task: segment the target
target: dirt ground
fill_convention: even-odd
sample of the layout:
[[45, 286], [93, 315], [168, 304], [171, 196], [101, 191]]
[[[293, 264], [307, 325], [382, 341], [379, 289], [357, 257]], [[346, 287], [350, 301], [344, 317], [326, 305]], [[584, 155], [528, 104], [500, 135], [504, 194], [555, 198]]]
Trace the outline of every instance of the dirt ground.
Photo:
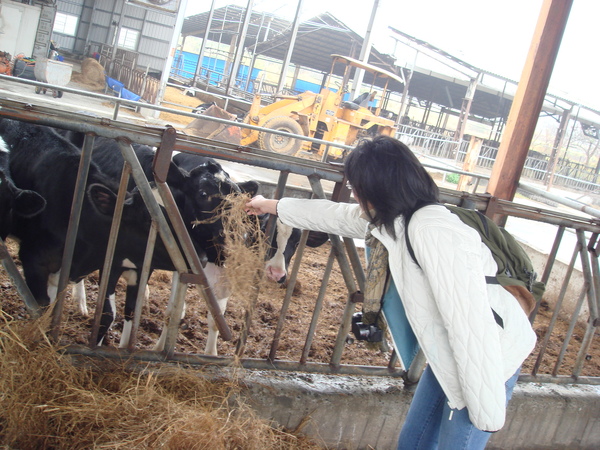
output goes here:
[[[286, 315], [285, 324], [276, 353], [278, 360], [299, 361], [301, 357], [330, 249], [330, 243], [316, 249], [306, 249], [298, 277], [299, 282]], [[329, 363], [347, 298], [347, 291], [340, 272], [335, 263], [334, 269], [328, 284], [322, 310], [318, 320], [313, 343], [309, 351], [308, 362]], [[279, 317], [285, 290], [274, 283], [269, 283], [258, 297], [246, 347], [245, 357], [263, 359], [268, 356]], [[164, 309], [169, 296], [171, 274], [167, 272], [155, 272], [149, 282], [150, 298], [144, 310], [137, 340], [137, 349], [151, 349], [160, 334]], [[202, 354], [207, 334], [206, 308], [195, 288], [189, 287], [187, 293], [187, 312], [176, 347], [177, 352]], [[91, 318], [81, 316], [76, 305], [67, 294], [63, 327], [63, 343], [87, 344], [91, 325]], [[389, 354], [370, 350], [360, 341], [347, 339], [341, 364], [383, 366], [388, 364]], [[219, 355], [232, 356], [245, 320], [245, 307], [247, 299], [231, 298], [225, 316], [234, 336], [230, 343], [219, 339], [218, 347]], [[24, 319], [28, 317], [25, 307], [4, 270], [0, 270], [0, 289], [2, 293], [2, 311], [15, 319]], [[560, 322], [548, 346], [547, 354], [540, 367], [539, 374], [551, 374], [560, 351], [568, 324]], [[577, 326], [558, 374], [570, 375], [584, 332], [583, 327]], [[596, 335], [581, 375], [586, 376], [600, 376], [600, 341]], [[109, 335], [106, 343], [117, 347], [122, 327], [122, 308], [124, 285], [120, 285], [117, 301], [118, 318]], [[534, 325], [538, 338], [538, 346], [543, 339], [552, 312], [547, 306], [542, 308]], [[90, 314], [94, 313], [98, 279], [96, 274], [86, 281]], [[536, 350], [525, 364], [523, 373], [530, 373], [537, 356]], [[13, 255], [19, 250], [14, 242], [8, 241], [9, 252]]]

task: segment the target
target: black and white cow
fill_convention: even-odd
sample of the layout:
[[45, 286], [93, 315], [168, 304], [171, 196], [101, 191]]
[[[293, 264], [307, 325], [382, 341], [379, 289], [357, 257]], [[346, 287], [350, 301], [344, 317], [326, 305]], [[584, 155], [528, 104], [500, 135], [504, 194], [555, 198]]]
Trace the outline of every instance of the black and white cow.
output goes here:
[[198, 114], [203, 114], [207, 109], [216, 104], [215, 102], [206, 102], [199, 105], [191, 111], [193, 112], [191, 113]]
[[[28, 218], [18, 217], [12, 233], [20, 240], [19, 256], [22, 262], [26, 282], [40, 306], [46, 307], [56, 295], [55, 282], [60, 271], [74, 189], [78, 173], [81, 154], [79, 149], [50, 128], [2, 118], [0, 122], [0, 134], [9, 148], [9, 165], [15, 184], [20, 187], [35, 190], [47, 200], [46, 208], [37, 216]], [[114, 178], [106, 175], [93, 160], [89, 168], [86, 190], [69, 279], [75, 283], [94, 271], [102, 269], [119, 185]], [[112, 323], [115, 315], [114, 295], [117, 279], [129, 268], [141, 266], [151, 223], [150, 216], [139, 192], [134, 190], [127, 194], [113, 264], [113, 269], [109, 275], [107, 298], [105, 302], [98, 339], [99, 345]], [[159, 238], [155, 247], [152, 263], [156, 267], [171, 258]]]
[[17, 187], [11, 177], [9, 166], [9, 151], [4, 141], [0, 136], [0, 237], [4, 240], [13, 232], [15, 219], [19, 217], [30, 218], [39, 214], [46, 207], [46, 202], [44, 198], [36, 192], [31, 190], [24, 190]]
[[[287, 276], [289, 264], [298, 246], [301, 236], [301, 230], [286, 225], [277, 218], [275, 224], [276, 224], [271, 243], [267, 253], [267, 259], [265, 267], [265, 271], [268, 277], [274, 281], [281, 283], [285, 282]], [[197, 154], [185, 153], [178, 153], [173, 156], [173, 162], [179, 167], [185, 170], [192, 170], [199, 165], [214, 160]], [[217, 355], [217, 343], [218, 331], [214, 323], [209, 320], [209, 338], [207, 342], [207, 354]], [[306, 245], [310, 247], [319, 247], [328, 241], [328, 235], [324, 233], [310, 231]], [[267, 224], [270, 216], [266, 214], [260, 217], [262, 232], [266, 230]], [[221, 311], [224, 311], [226, 306], [226, 300], [221, 305]]]
[[[215, 215], [225, 197], [231, 193], [243, 191], [255, 194], [259, 185], [253, 181], [237, 184], [232, 182], [228, 175], [215, 160], [207, 160], [188, 171], [181, 170], [172, 163], [168, 173], [167, 181], [195, 247], [202, 249], [207, 260], [204, 270], [221, 310], [224, 311], [229, 297], [229, 289], [223, 271], [223, 248], [224, 244], [222, 220]], [[117, 143], [113, 139], [96, 138], [91, 159], [107, 174], [116, 179], [120, 176], [123, 165], [123, 159]], [[137, 281], [141, 267], [130, 264], [121, 272], [126, 278], [128, 287], [126, 292], [125, 319], [120, 346], [127, 347], [139, 286]], [[143, 145], [133, 144], [134, 151], [149, 181], [153, 182], [152, 164], [155, 153], [152, 148]], [[207, 354], [216, 354], [217, 326], [209, 313], [209, 333], [206, 350]], [[169, 261], [154, 261], [151, 269], [174, 270]], [[163, 350], [165, 336], [164, 331], [154, 349]], [[81, 144], [72, 134], [70, 139]], [[167, 314], [172, 306], [170, 301]]]
[[[291, 259], [295, 252], [299, 242], [301, 233], [300, 229], [295, 229], [284, 224], [277, 218], [271, 247], [268, 249], [265, 271], [268, 277], [274, 281], [282, 283], [286, 280], [288, 266]], [[183, 153], [178, 153], [173, 156], [173, 161], [178, 167], [188, 171], [194, 170], [198, 166], [214, 160], [197, 154]], [[266, 230], [267, 223], [269, 219], [269, 214], [260, 216], [262, 232]]]

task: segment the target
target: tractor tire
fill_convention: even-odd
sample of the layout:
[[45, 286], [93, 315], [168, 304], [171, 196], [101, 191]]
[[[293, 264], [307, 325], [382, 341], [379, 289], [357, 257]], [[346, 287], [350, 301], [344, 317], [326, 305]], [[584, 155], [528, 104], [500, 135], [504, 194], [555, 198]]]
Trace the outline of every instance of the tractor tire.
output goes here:
[[[302, 145], [302, 140], [267, 132], [260, 132], [258, 136], [258, 144], [260, 149], [274, 152], [291, 156], [295, 155], [300, 149]], [[304, 135], [301, 126], [294, 120], [285, 116], [279, 116], [269, 119], [262, 127], [278, 131], [284, 131], [293, 134]]]

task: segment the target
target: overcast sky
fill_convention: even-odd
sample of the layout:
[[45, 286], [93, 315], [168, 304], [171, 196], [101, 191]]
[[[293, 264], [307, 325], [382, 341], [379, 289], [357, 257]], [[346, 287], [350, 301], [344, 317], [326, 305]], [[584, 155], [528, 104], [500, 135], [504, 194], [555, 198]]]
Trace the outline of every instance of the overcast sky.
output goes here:
[[[529, 48], [543, 0], [409, 0], [380, 0], [373, 35], [373, 45], [382, 53], [393, 53], [394, 42], [388, 30], [389, 26], [426, 41], [475, 66], [515, 80], [519, 79]], [[575, 0], [572, 8], [550, 84], [549, 92], [600, 110], [600, 91], [598, 84], [600, 77], [600, 53], [598, 31], [600, 24], [600, 0]], [[352, 2], [348, 0], [303, 0], [302, 18], [306, 19], [327, 11], [354, 31], [364, 36], [367, 29], [374, 1]], [[292, 20], [298, 5], [297, 0], [254, 0], [254, 11], [267, 11]], [[188, 0], [187, 16], [207, 11], [211, 3]], [[216, 8], [229, 4], [248, 5], [246, 0], [217, 0]], [[396, 47], [400, 55], [409, 50], [400, 45]], [[424, 65], [420, 58], [417, 65]]]

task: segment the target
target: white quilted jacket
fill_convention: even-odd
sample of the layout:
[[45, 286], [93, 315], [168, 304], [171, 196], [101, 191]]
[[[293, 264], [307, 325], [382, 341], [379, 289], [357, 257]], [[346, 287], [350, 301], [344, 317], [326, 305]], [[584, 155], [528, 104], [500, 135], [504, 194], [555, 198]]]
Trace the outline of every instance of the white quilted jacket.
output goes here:
[[[395, 240], [383, 230], [374, 230], [372, 234], [385, 245], [389, 253], [390, 270], [405, 308], [408, 319], [422, 349], [452, 408], [461, 409], [466, 406], [472, 423], [481, 430], [498, 431], [505, 422], [505, 381], [513, 375], [534, 348], [536, 337], [525, 314], [514, 297], [498, 285], [485, 284], [485, 275], [495, 276], [497, 268], [490, 251], [482, 242], [477, 232], [461, 222], [459, 218], [440, 205], [431, 205], [417, 210], [411, 219], [409, 227], [409, 239], [421, 268], [414, 263], [406, 248], [403, 219], [397, 219], [395, 224], [396, 236]], [[303, 229], [315, 230], [352, 238], [364, 238], [368, 223], [357, 204], [337, 203], [326, 200], [309, 200], [285, 198], [278, 203], [278, 215], [284, 223]], [[499, 327], [493, 316], [492, 309], [503, 319], [504, 328]]]

